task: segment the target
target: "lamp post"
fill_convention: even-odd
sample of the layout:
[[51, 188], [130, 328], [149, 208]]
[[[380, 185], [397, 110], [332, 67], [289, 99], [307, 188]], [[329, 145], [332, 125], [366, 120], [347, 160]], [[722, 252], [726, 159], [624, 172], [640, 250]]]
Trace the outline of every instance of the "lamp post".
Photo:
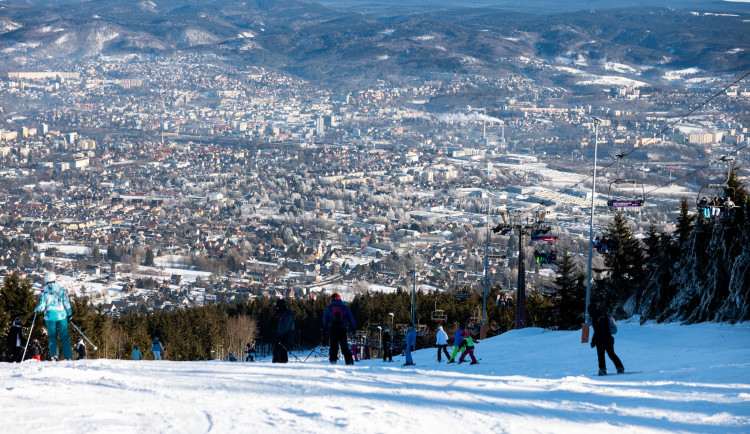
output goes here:
[[382, 328], [381, 326], [377, 326], [377, 327], [379, 331], [379, 353], [378, 351], [379, 358], [382, 357]]
[[388, 314], [391, 316], [391, 333], [394, 333], [393, 329], [394, 327], [394, 312], [393, 314], [392, 312]]
[[587, 274], [586, 297], [584, 317], [585, 319], [584, 323], [589, 325], [590, 321], [588, 310], [590, 303], [591, 289], [592, 269], [593, 247], [593, 222], [595, 210], [596, 180], [598, 149], [598, 127], [601, 119], [594, 117], [595, 133], [595, 149], [592, 182], [591, 207], [590, 214], [590, 225], [589, 248]]

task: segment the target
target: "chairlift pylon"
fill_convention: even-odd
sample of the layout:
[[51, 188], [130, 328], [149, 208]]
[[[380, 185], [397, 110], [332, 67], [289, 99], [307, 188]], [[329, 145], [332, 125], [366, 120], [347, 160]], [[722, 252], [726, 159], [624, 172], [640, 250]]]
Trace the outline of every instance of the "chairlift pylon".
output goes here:
[[[619, 210], [636, 208], [640, 210], [645, 202], [645, 189], [643, 183], [633, 179], [623, 179], [620, 175], [620, 168], [623, 160], [628, 154], [621, 152], [615, 155], [617, 159], [616, 175], [616, 179], [609, 184], [607, 205], [614, 210]], [[637, 191], [640, 186], [640, 195], [630, 193], [625, 195], [625, 191], [621, 186], [630, 185], [632, 190]], [[613, 186], [615, 187], [613, 191]]]

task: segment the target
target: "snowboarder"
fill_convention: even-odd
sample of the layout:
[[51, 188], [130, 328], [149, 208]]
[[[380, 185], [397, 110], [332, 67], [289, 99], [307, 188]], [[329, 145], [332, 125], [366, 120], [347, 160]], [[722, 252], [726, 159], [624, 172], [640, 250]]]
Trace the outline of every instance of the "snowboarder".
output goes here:
[[66, 360], [72, 360], [72, 349], [68, 329], [68, 321], [72, 315], [72, 310], [67, 291], [56, 283], [56, 274], [53, 272], [47, 272], [44, 277], [45, 285], [42, 290], [36, 312], [44, 312], [44, 317], [48, 333], [49, 343], [49, 351], [51, 360], [59, 361], [58, 342], [58, 336], [61, 342], [63, 357]]
[[254, 346], [252, 343], [248, 343], [247, 346], [245, 353], [246, 351], [246, 357], [245, 362], [249, 361], [253, 363], [255, 354], [256, 354]]
[[409, 322], [408, 326], [408, 330], [406, 334], [405, 351], [406, 362], [403, 366], [408, 366], [415, 365], [411, 355], [412, 347], [416, 348], [416, 331], [413, 323]]
[[154, 360], [162, 360], [162, 358], [161, 354], [164, 350], [164, 348], [158, 337], [155, 337], [155, 338], [151, 347], [151, 350], [154, 356]]
[[76, 349], [78, 356], [77, 360], [81, 360], [86, 358], [86, 347], [83, 338], [79, 338], [77, 342]]
[[463, 327], [459, 326], [456, 331], [454, 335], [453, 346], [454, 346], [453, 351], [449, 359], [448, 363], [455, 363], [455, 358], [458, 353], [461, 349], [461, 343], [463, 342], [463, 338], [462, 333], [464, 332]]
[[461, 345], [464, 349], [459, 359], [459, 364], [463, 363], [465, 358], [468, 353], [472, 361], [470, 364], [477, 364], [478, 362], [474, 355], [474, 343], [469, 333], [464, 329], [461, 334], [463, 339]]
[[383, 353], [382, 357], [384, 362], [386, 362], [386, 357], [388, 362], [393, 362], [392, 356], [391, 341], [391, 337], [390, 330], [386, 329], [383, 335]]
[[295, 329], [293, 312], [288, 307], [286, 299], [280, 299], [276, 301], [276, 311], [279, 317], [277, 328], [277, 335], [276, 344], [273, 351], [272, 363], [288, 363], [288, 350], [292, 345], [294, 341], [294, 333]]
[[323, 319], [323, 328], [328, 331], [329, 337], [329, 361], [333, 364], [337, 363], [339, 347], [347, 365], [354, 365], [352, 354], [347, 344], [347, 330], [356, 328], [354, 317], [351, 311], [338, 293], [334, 293], [331, 297], [331, 303], [324, 312]]
[[131, 359], [139, 361], [143, 359], [143, 355], [139, 349], [137, 345], [135, 345], [131, 353]]
[[444, 352], [448, 360], [450, 360], [450, 356], [447, 350], [447, 341], [448, 337], [442, 326], [439, 326], [436, 337], [437, 354], [437, 358], [439, 363], [441, 362], [441, 351]]
[[594, 304], [589, 305], [589, 314], [592, 321], [592, 325], [594, 333], [590, 344], [592, 348], [596, 347], [599, 367], [598, 375], [602, 376], [607, 374], [606, 365], [604, 355], [606, 353], [615, 365], [618, 374], [624, 374], [625, 370], [621, 361], [614, 351], [614, 338], [610, 332], [610, 325], [609, 316], [602, 313]]
[[7, 336], [7, 345], [10, 354], [9, 358], [11, 362], [15, 362], [19, 363], [22, 362], [25, 340], [23, 336], [23, 332], [21, 322], [21, 318], [16, 318], [13, 323]]
[[41, 357], [42, 349], [40, 344], [37, 339], [34, 339], [32, 343], [30, 344], [29, 349], [30, 358], [39, 361], [41, 361]]

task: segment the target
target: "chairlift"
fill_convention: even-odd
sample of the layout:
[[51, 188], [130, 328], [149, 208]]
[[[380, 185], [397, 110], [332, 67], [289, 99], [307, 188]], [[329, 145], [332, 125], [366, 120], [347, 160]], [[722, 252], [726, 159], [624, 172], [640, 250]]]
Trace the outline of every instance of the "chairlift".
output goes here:
[[447, 315], [444, 310], [437, 309], [437, 301], [435, 301], [435, 309], [432, 313], [432, 320], [437, 323], [441, 323], [447, 321]]
[[552, 264], [556, 262], [557, 256], [557, 241], [559, 237], [559, 227], [556, 223], [554, 226], [547, 224], [540, 220], [531, 231], [531, 241], [537, 243], [552, 243], [554, 248], [547, 253], [543, 248], [541, 252], [535, 248], [534, 257], [536, 263], [540, 265], [547, 264]]
[[[705, 217], [717, 216], [720, 215], [722, 204], [718, 203], [714, 203], [710, 200], [715, 196], [720, 196], [722, 200], [726, 197], [735, 198], [735, 189], [728, 184], [731, 174], [732, 167], [736, 157], [728, 156], [722, 156], [720, 160], [727, 164], [727, 179], [722, 183], [710, 183], [701, 187], [696, 200], [696, 208], [699, 213]], [[707, 198], [706, 202], [702, 202], [702, 198]]]
[[[614, 156], [617, 158], [616, 179], [610, 183], [608, 191], [608, 198], [607, 203], [611, 210], [627, 210], [635, 208], [640, 210], [645, 202], [645, 189], [643, 183], [633, 179], [624, 179], [620, 177], [620, 169], [623, 159], [628, 155], [622, 152]], [[637, 193], [640, 189], [640, 194]]]

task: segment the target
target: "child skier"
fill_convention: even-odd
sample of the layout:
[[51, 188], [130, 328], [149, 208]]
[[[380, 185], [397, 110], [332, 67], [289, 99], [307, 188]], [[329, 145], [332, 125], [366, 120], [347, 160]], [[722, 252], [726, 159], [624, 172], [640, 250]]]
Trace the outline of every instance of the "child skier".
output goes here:
[[463, 339], [461, 346], [465, 348], [461, 355], [459, 359], [459, 364], [463, 363], [464, 359], [467, 354], [469, 355], [472, 361], [470, 364], [476, 364], [478, 363], [474, 355], [474, 343], [471, 337], [468, 332], [464, 330], [461, 335]]
[[133, 360], [137, 360], [139, 361], [143, 359], [143, 356], [137, 345], [135, 345], [134, 348], [131, 353], [131, 359]]
[[81, 360], [86, 358], [86, 347], [84, 342], [82, 338], [79, 338], [76, 345], [76, 351], [78, 355], [78, 356], [77, 360]]

